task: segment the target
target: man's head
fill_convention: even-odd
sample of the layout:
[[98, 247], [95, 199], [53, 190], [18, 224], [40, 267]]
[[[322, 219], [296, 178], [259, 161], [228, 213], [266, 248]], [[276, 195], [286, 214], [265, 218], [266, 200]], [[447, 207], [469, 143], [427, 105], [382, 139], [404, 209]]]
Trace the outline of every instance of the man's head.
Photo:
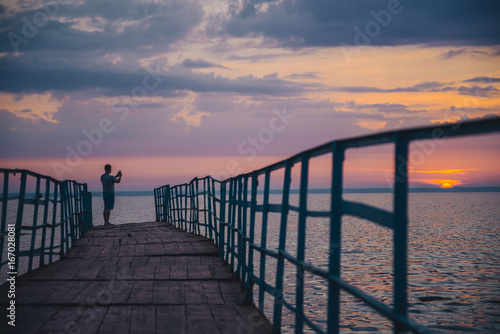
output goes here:
[[111, 165], [107, 164], [106, 164], [104, 168], [105, 170], [105, 172], [110, 173], [111, 171]]

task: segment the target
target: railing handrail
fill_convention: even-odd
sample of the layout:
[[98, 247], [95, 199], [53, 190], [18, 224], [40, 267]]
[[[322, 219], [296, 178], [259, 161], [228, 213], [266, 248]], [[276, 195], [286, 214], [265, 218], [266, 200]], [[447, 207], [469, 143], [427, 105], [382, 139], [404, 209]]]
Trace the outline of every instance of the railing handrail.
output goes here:
[[[16, 169], [0, 168], [0, 174], [3, 174], [3, 187], [0, 199], [2, 212], [0, 223], [0, 271], [8, 264], [8, 272], [14, 272], [18, 274], [19, 264], [21, 257], [28, 257], [27, 272], [37, 267], [34, 258], [39, 256], [39, 265], [45, 265], [45, 256], [48, 256], [48, 263], [52, 263], [54, 255], [64, 256], [75, 241], [83, 235], [92, 225], [92, 195], [87, 189], [87, 184], [69, 180], [57, 180], [52, 177], [24, 169]], [[21, 249], [21, 231], [28, 231], [31, 239], [29, 249]], [[20, 173], [19, 184], [14, 191], [9, 191], [11, 180], [10, 175], [15, 176]], [[6, 235], [15, 235], [14, 252], [8, 251], [5, 246], [12, 246], [7, 241]], [[24, 216], [26, 205], [32, 205], [31, 222], [27, 221]], [[13, 200], [17, 200], [16, 213], [11, 210], [8, 203]], [[28, 177], [33, 178], [34, 184], [32, 191], [27, 190]], [[26, 194], [35, 195], [31, 198], [27, 198]], [[41, 230], [41, 235], [37, 235], [37, 230]], [[59, 241], [54, 240], [57, 233]], [[7, 221], [12, 218], [12, 222]]]
[[[253, 301], [253, 285], [257, 284], [259, 288], [258, 307], [263, 312], [265, 292], [274, 296], [273, 324], [275, 333], [280, 332], [282, 308], [286, 307], [295, 314], [295, 330], [301, 334], [305, 324], [318, 333], [325, 332], [304, 315], [303, 281], [305, 271], [328, 279], [328, 333], [339, 332], [340, 291], [344, 290], [362, 300], [372, 308], [392, 321], [395, 334], [407, 330], [417, 333], [432, 332], [408, 318], [407, 272], [408, 170], [409, 143], [416, 140], [449, 138], [459, 136], [483, 134], [500, 131], [500, 118], [462, 122], [435, 126], [400, 130], [328, 142], [262, 168], [221, 181], [208, 176], [193, 179], [188, 183], [173, 186], [167, 185], [155, 189], [155, 203], [157, 220], [166, 222], [183, 229], [200, 234], [200, 227], [204, 227], [204, 235], [215, 241], [219, 248], [220, 257], [229, 262], [242, 282], [248, 301]], [[393, 277], [393, 307], [384, 304], [344, 281], [340, 276], [341, 217], [346, 214], [357, 216], [393, 230]], [[346, 149], [377, 145], [394, 143], [394, 165], [393, 212], [359, 203], [342, 200], [343, 184], [343, 165]], [[330, 191], [331, 201], [329, 210], [318, 212], [307, 210], [309, 159], [325, 154], [332, 154], [332, 169]], [[306, 223], [308, 217], [328, 217], [330, 221], [330, 246], [328, 271], [306, 263], [304, 257]], [[283, 300], [278, 300], [283, 293], [283, 273], [285, 260], [295, 265], [297, 271], [296, 302], [294, 306]], [[293, 257], [285, 250], [287, 219], [290, 210], [298, 213], [297, 257]], [[267, 217], [270, 212], [281, 213], [278, 251], [268, 249], [266, 245]], [[271, 172], [284, 169], [282, 204], [269, 204], [269, 199]], [[292, 165], [301, 162], [299, 198], [299, 206], [292, 206], [289, 202], [291, 171]], [[275, 287], [265, 280], [265, 262], [269, 256], [277, 259]], [[256, 212], [262, 213], [260, 246], [254, 242], [255, 230], [255, 216]], [[263, 204], [257, 204], [258, 177], [264, 175]], [[254, 272], [254, 250], [260, 253], [260, 274]], [[247, 199], [250, 192], [251, 200]]]

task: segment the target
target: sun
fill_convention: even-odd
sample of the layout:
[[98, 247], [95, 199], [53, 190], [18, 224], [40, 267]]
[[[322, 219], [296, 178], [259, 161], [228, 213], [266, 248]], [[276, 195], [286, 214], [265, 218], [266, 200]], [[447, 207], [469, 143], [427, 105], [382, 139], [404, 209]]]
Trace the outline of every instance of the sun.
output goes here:
[[442, 184], [441, 187], [442, 188], [453, 188], [453, 185], [451, 183], [447, 182], [446, 182]]

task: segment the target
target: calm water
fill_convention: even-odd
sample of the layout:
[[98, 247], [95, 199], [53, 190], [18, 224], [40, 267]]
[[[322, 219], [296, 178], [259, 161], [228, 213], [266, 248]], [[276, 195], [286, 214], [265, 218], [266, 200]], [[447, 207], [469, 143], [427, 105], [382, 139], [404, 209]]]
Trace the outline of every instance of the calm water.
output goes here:
[[[410, 315], [412, 319], [434, 330], [446, 333], [474, 332], [483, 333], [500, 333], [500, 193], [411, 193], [410, 197], [409, 258], [409, 289]], [[344, 216], [342, 231], [342, 278], [388, 305], [392, 304], [392, 233], [387, 229], [353, 217]], [[342, 294], [341, 332], [369, 332], [390, 333], [391, 323], [348, 294]], [[115, 224], [151, 221], [155, 220], [153, 196], [117, 196], [110, 221]], [[327, 269], [329, 244], [329, 224], [326, 218], [312, 218], [307, 221], [306, 248], [306, 260], [319, 267]], [[319, 327], [326, 328], [327, 283], [313, 274], [305, 274], [305, 313]], [[392, 194], [345, 194], [345, 199], [366, 203], [392, 211]], [[285, 271], [285, 300], [295, 305], [295, 267], [286, 264]], [[287, 234], [287, 251], [295, 256], [297, 237], [297, 214], [290, 213]], [[279, 215], [270, 214], [267, 238], [268, 248], [278, 248]], [[309, 199], [308, 206], [310, 210], [326, 210], [329, 206], [328, 194], [312, 194]], [[95, 226], [102, 225], [102, 200], [97, 193], [93, 200], [93, 221]], [[267, 257], [265, 278], [274, 286], [276, 262]], [[283, 332], [293, 332], [293, 316], [283, 308]], [[266, 315], [272, 320], [273, 300], [270, 295], [266, 294], [264, 306]], [[254, 253], [255, 273], [259, 272], [259, 255]], [[281, 203], [280, 195], [271, 195], [270, 203]], [[298, 205], [298, 197], [291, 197], [292, 204]], [[255, 287], [254, 297], [257, 304], [259, 292]], [[258, 232], [255, 240], [260, 243], [261, 237]], [[257, 224], [256, 231], [260, 231], [261, 226]]]
[[[149, 196], [116, 196], [114, 209], [112, 211], [110, 217], [110, 223], [115, 224], [134, 223], [141, 222], [154, 221], [156, 220], [154, 199], [153, 195]], [[92, 205], [93, 213], [93, 226], [100, 226], [104, 224], [103, 216], [102, 212], [104, 207], [101, 193], [95, 192], [93, 195]]]
[[[467, 332], [500, 333], [500, 193], [411, 193], [410, 197], [409, 258], [409, 291], [410, 315], [412, 319], [435, 330], [448, 333]], [[388, 305], [392, 305], [392, 232], [388, 229], [354, 217], [344, 216], [342, 231], [342, 278], [367, 293]], [[343, 332], [391, 332], [391, 323], [345, 292], [342, 296], [341, 326]], [[329, 233], [328, 219], [323, 218], [308, 219], [306, 238], [306, 260], [321, 268], [328, 269]], [[326, 330], [327, 288], [326, 281], [311, 274], [305, 274], [305, 313], [316, 324]], [[392, 194], [346, 194], [344, 199], [371, 204], [392, 211]], [[287, 234], [287, 251], [295, 256], [297, 237], [297, 214], [291, 214]], [[295, 305], [295, 269], [288, 265], [285, 269], [286, 284], [285, 299]], [[310, 197], [307, 207], [312, 210], [327, 210], [329, 206], [329, 195], [317, 194]], [[267, 235], [269, 248], [278, 247], [277, 237], [279, 230], [278, 217], [271, 217]], [[273, 285], [276, 262], [268, 259], [266, 265], [266, 277]], [[285, 313], [284, 332], [293, 332], [293, 315]], [[272, 298], [267, 298], [265, 305], [267, 315], [271, 316], [273, 307]], [[280, 203], [280, 195], [269, 201]], [[254, 288], [254, 297], [258, 296], [258, 289]]]

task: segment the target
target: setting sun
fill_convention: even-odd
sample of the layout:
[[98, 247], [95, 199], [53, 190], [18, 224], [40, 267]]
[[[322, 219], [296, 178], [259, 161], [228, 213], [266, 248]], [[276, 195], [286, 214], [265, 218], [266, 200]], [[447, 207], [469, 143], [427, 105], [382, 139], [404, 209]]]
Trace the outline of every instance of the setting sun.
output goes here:
[[431, 181], [433, 182], [431, 183], [439, 185], [442, 187], [440, 188], [452, 188], [456, 185], [460, 185], [463, 183], [459, 180], [452, 180], [446, 179], [442, 180], [438, 179], [435, 179]]

